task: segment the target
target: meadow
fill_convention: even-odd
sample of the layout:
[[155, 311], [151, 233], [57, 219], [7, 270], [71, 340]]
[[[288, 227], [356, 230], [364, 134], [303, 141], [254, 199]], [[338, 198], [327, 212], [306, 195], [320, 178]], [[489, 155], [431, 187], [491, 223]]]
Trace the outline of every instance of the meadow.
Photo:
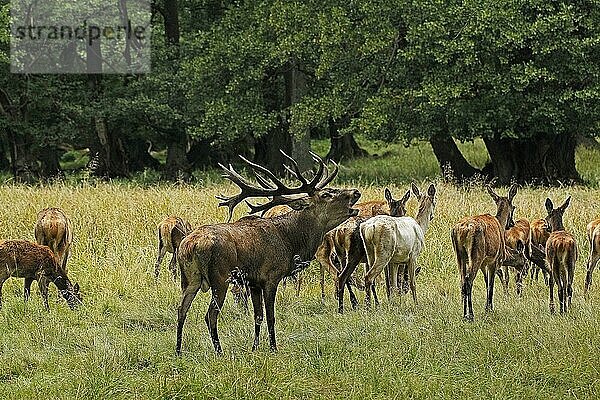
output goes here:
[[[497, 278], [493, 312], [484, 314], [484, 279], [477, 277], [473, 294], [475, 322], [463, 322], [458, 272], [450, 238], [450, 229], [460, 217], [496, 211], [493, 203], [480, 183], [460, 188], [440, 182], [430, 150], [425, 145], [407, 149], [397, 146], [370, 160], [360, 160], [342, 166], [340, 177], [332, 186], [358, 187], [363, 194], [361, 201], [381, 199], [386, 185], [400, 198], [414, 178], [421, 187], [433, 179], [437, 186], [438, 199], [434, 219], [426, 235], [426, 249], [418, 261], [422, 269], [417, 281], [418, 306], [407, 295], [390, 303], [384, 298], [380, 307], [369, 312], [363, 308], [338, 315], [330, 277], [327, 281], [327, 300], [321, 305], [316, 264], [310, 266], [299, 298], [290, 287], [279, 289], [276, 306], [276, 323], [279, 351], [271, 354], [264, 325], [259, 350], [252, 353], [253, 319], [228, 296], [218, 322], [224, 355], [215, 356], [204, 321], [210, 295], [199, 293], [190, 310], [184, 332], [182, 357], [175, 357], [176, 312], [180, 299], [179, 283], [173, 281], [166, 267], [171, 255], [165, 258], [159, 279], [155, 282], [152, 269], [156, 258], [156, 223], [172, 213], [186, 218], [195, 225], [220, 222], [226, 219], [226, 210], [217, 208], [216, 194], [236, 192], [235, 187], [209, 172], [195, 184], [147, 184], [143, 182], [99, 182], [92, 179], [30, 187], [8, 183], [0, 186], [0, 238], [32, 239], [37, 211], [49, 206], [61, 206], [71, 218], [75, 234], [69, 265], [70, 280], [80, 283], [84, 305], [73, 311], [56, 298], [56, 289], [51, 286], [50, 313], [45, 311], [35, 283], [29, 303], [23, 302], [22, 279], [13, 278], [5, 282], [0, 320], [0, 398], [80, 398], [84, 399], [233, 398], [592, 398], [600, 392], [600, 285], [593, 285], [589, 300], [583, 298], [584, 267], [589, 250], [585, 237], [585, 224], [600, 215], [597, 151], [579, 150], [578, 166], [588, 186], [553, 188], [521, 188], [515, 199], [515, 218], [537, 218], [545, 216], [544, 201], [548, 195], [558, 205], [570, 194], [573, 199], [564, 219], [566, 229], [575, 234], [581, 255], [577, 262], [572, 309], [565, 315], [549, 315], [547, 289], [543, 282], [526, 279], [522, 298], [516, 297], [513, 277], [508, 295], [504, 293]], [[477, 143], [465, 145], [467, 156], [480, 165], [485, 162]], [[409, 215], [416, 215], [415, 198], [409, 201]], [[498, 188], [497, 193], [504, 195], [507, 188]]]

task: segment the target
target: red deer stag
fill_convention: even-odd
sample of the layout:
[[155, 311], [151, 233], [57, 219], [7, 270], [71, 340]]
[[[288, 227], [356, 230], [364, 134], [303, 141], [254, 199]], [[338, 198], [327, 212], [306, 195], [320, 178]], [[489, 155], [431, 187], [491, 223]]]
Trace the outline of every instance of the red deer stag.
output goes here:
[[78, 284], [72, 285], [66, 273], [49, 247], [22, 240], [5, 240], [0, 242], [0, 278], [0, 308], [2, 303], [2, 286], [9, 277], [25, 278], [24, 296], [26, 301], [29, 297], [31, 284], [34, 280], [38, 281], [39, 289], [44, 301], [45, 308], [49, 311], [48, 296], [48, 289], [49, 283], [53, 283], [57, 288], [71, 309], [75, 308], [81, 301]]
[[[374, 279], [389, 265], [390, 270], [389, 274], [391, 291], [391, 295], [398, 286], [397, 281], [400, 267], [408, 269], [408, 280], [414, 303], [417, 304], [415, 277], [417, 269], [417, 259], [424, 247], [424, 235], [434, 214], [436, 188], [432, 183], [425, 194], [421, 194], [416, 185], [412, 184], [412, 189], [419, 202], [419, 208], [416, 219], [409, 217], [375, 216], [360, 225], [360, 235], [364, 245], [368, 264], [364, 279], [366, 296], [365, 300], [366, 306], [370, 308], [370, 297]], [[399, 275], [404, 276], [403, 269]]]
[[221, 167], [225, 172], [224, 177], [236, 184], [242, 190], [239, 194], [229, 197], [220, 196], [220, 206], [228, 206], [230, 219], [235, 207], [245, 199], [256, 197], [267, 197], [271, 200], [261, 205], [249, 205], [252, 213], [260, 212], [281, 204], [289, 205], [296, 210], [270, 219], [251, 216], [244, 217], [235, 222], [201, 226], [188, 235], [181, 243], [178, 258], [182, 275], [181, 279], [183, 295], [178, 313], [176, 353], [180, 354], [183, 328], [187, 313], [194, 298], [200, 289], [205, 292], [211, 289], [212, 297], [205, 319], [215, 351], [222, 352], [217, 330], [217, 317], [223, 305], [232, 272], [241, 271], [249, 286], [253, 305], [255, 326], [253, 348], [258, 349], [264, 302], [271, 351], [276, 351], [275, 318], [275, 300], [279, 282], [299, 268], [303, 261], [312, 259], [325, 233], [358, 212], [353, 206], [362, 195], [355, 189], [334, 189], [325, 187], [337, 174], [338, 168], [334, 162], [334, 170], [331, 174], [322, 159], [312, 152], [313, 160], [319, 163], [319, 169], [309, 182], [303, 177], [295, 161], [288, 157], [294, 169], [289, 169], [301, 184], [296, 187], [288, 187], [266, 168], [242, 158], [255, 173], [258, 185], [251, 183], [232, 168]]
[[158, 279], [160, 271], [160, 265], [167, 252], [174, 254], [169, 264], [169, 269], [172, 274], [174, 280], [177, 276], [177, 251], [180, 244], [183, 239], [188, 233], [192, 231], [192, 226], [188, 221], [176, 216], [169, 216], [158, 224], [158, 256], [155, 265], [155, 279]]
[[592, 275], [595, 267], [600, 259], [600, 219], [596, 219], [588, 224], [586, 229], [587, 235], [588, 240], [590, 245], [590, 254], [587, 263], [587, 269], [585, 285], [585, 293], [587, 293], [592, 283]]
[[72, 239], [72, 231], [70, 219], [60, 208], [46, 208], [38, 213], [34, 232], [37, 244], [49, 246], [57, 260], [63, 269], [67, 272], [67, 260], [69, 256]]
[[474, 317], [472, 306], [472, 288], [477, 272], [481, 269], [485, 279], [487, 291], [486, 302], [486, 311], [491, 311], [493, 307], [493, 294], [496, 271], [506, 257], [504, 231], [508, 228], [515, 208], [511, 203], [517, 192], [517, 185], [512, 185], [509, 190], [508, 197], [502, 197], [495, 193], [491, 187], [487, 185], [487, 191], [494, 201], [497, 208], [496, 217], [488, 214], [462, 218], [454, 227], [451, 233], [454, 250], [456, 254], [461, 281], [461, 290], [463, 301], [463, 315], [466, 320], [472, 321]]
[[545, 204], [548, 214], [545, 220], [550, 233], [546, 245], [546, 259], [550, 271], [549, 282], [550, 312], [555, 313], [554, 295], [553, 291], [555, 281], [558, 287], [558, 294], [561, 313], [566, 312], [571, 305], [572, 293], [572, 285], [574, 274], [575, 263], [578, 257], [578, 251], [575, 239], [570, 233], [566, 232], [562, 221], [564, 212], [569, 205], [571, 197], [569, 196], [561, 206], [555, 209], [551, 200], [547, 198]]
[[[359, 227], [361, 223], [376, 215], [387, 215], [388, 211], [394, 216], [404, 216], [406, 212], [406, 204], [411, 196], [408, 190], [402, 199], [398, 200], [393, 199], [390, 189], [386, 188], [384, 192], [386, 201], [375, 201], [356, 204], [354, 208], [361, 210], [358, 216], [350, 218], [340, 225], [327, 233], [322, 243], [317, 250], [316, 257], [321, 266], [321, 295], [323, 303], [325, 298], [324, 283], [325, 270], [329, 271], [334, 278], [336, 285], [336, 298], [338, 294], [338, 278], [343, 269], [348, 269], [345, 280], [345, 285], [348, 290], [353, 309], [358, 306], [358, 301], [351, 287], [352, 284], [356, 284], [356, 280], [351, 278], [358, 264], [366, 262], [366, 256], [363, 244], [360, 236]], [[343, 298], [337, 311], [343, 312]]]

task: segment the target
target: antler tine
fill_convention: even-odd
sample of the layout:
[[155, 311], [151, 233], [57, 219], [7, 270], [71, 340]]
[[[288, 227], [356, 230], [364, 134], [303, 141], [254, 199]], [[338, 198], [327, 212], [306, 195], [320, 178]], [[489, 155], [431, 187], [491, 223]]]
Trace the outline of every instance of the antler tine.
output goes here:
[[335, 161], [331, 160], [331, 162], [334, 166], [334, 171], [329, 174], [321, 180], [319, 182], [316, 187], [318, 188], [316, 189], [321, 189], [327, 186], [337, 175], [339, 171], [339, 169], [338, 165]]
[[318, 183], [321, 179], [322, 178], [325, 171], [327, 170], [324, 162], [319, 155], [311, 151], [309, 153], [313, 159], [314, 161], [318, 162], [319, 166], [317, 172], [309, 183], [309, 186], [314, 187], [316, 187]]
[[285, 190], [290, 190], [290, 188], [286, 187], [273, 173], [266, 168], [249, 160], [244, 157], [240, 155], [238, 156], [254, 170], [256, 171], [257, 170], [263, 173], [275, 184], [278, 189]]
[[275, 189], [277, 188], [273, 186], [273, 184], [266, 179], [262, 177], [258, 171], [254, 170], [253, 169], [256, 179], [261, 186], [266, 189]]
[[284, 165], [284, 168], [289, 172], [295, 176], [301, 183], [304, 186], [308, 185], [308, 183], [305, 178], [304, 178], [296, 161], [290, 156], [280, 149], [281, 154], [287, 159], [290, 161], [293, 168], [293, 170], [286, 165]]
[[250, 213], [253, 214], [260, 212], [263, 212], [275, 206], [280, 205], [285, 205], [298, 199], [290, 198], [283, 196], [275, 196], [272, 200], [264, 204], [254, 205], [246, 201], [247, 206], [249, 207], [251, 211]]

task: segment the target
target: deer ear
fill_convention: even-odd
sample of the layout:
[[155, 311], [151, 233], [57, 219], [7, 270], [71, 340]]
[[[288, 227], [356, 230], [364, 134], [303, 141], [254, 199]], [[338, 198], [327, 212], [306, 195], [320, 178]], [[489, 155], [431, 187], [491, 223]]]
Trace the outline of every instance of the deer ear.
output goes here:
[[405, 194], [401, 200], [402, 203], [406, 203], [409, 199], [411, 194], [411, 192], [409, 189]]
[[493, 190], [490, 185], [486, 185], [486, 188], [489, 194], [495, 202], [499, 200], [500, 196], [497, 195]]
[[310, 205], [310, 201], [309, 197], [303, 197], [286, 204], [288, 206], [291, 208], [296, 211], [300, 211], [309, 207]]
[[571, 197], [570, 195], [560, 207], [560, 209], [564, 212], [569, 205], [570, 203]]
[[516, 186], [518, 185], [514, 184], [510, 187], [509, 191], [508, 196], [509, 201], [512, 202], [513, 199], [517, 192], [518, 187]]
[[545, 206], [548, 213], [552, 212], [554, 208], [552, 202], [548, 197], [545, 202]]
[[390, 189], [386, 187], [384, 191], [384, 195], [387, 202], [391, 202], [393, 199]]
[[431, 184], [428, 189], [428, 196], [432, 198], [434, 197], [436, 193], [436, 189], [434, 185], [435, 184]]
[[413, 181], [411, 184], [411, 188], [416, 197], [418, 198], [422, 195], [420, 195], [420, 191], [419, 189]]

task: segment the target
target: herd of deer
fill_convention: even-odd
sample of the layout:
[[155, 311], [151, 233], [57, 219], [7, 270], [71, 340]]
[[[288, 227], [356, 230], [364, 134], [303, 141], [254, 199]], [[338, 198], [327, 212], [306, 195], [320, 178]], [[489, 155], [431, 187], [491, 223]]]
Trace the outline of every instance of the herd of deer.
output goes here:
[[[370, 308], [372, 295], [378, 305], [375, 280], [384, 271], [388, 299], [409, 291], [417, 305], [416, 278], [420, 270], [417, 260], [424, 247], [424, 236], [433, 217], [436, 203], [436, 188], [432, 183], [423, 194], [414, 183], [410, 189], [420, 204], [415, 218], [405, 216], [410, 190], [398, 201], [386, 187], [384, 201], [357, 203], [362, 193], [355, 189], [335, 189], [326, 187], [338, 174], [337, 164], [332, 172], [318, 155], [311, 153], [313, 160], [318, 163], [318, 170], [309, 181], [303, 176], [295, 160], [284, 154], [291, 164], [284, 167], [300, 184], [290, 188], [266, 168], [242, 158], [254, 174], [257, 183], [252, 183], [232, 168], [221, 165], [225, 176], [242, 190], [235, 196], [219, 196], [219, 206], [229, 207], [229, 221], [236, 206], [245, 200], [252, 214], [262, 212], [263, 216], [250, 215], [233, 222], [205, 225], [195, 229], [181, 217], [169, 217], [158, 225], [158, 256], [155, 266], [155, 278], [159, 276], [161, 262], [167, 252], [174, 254], [168, 268], [176, 279], [178, 262], [181, 277], [182, 297], [178, 310], [176, 353], [181, 353], [183, 326], [189, 309], [198, 291], [211, 291], [212, 295], [205, 318], [215, 351], [222, 352], [217, 329], [218, 316], [231, 283], [234, 296], [246, 304], [249, 295], [253, 306], [255, 331], [252, 349], [258, 348], [264, 310], [266, 317], [270, 348], [276, 351], [275, 322], [275, 300], [279, 283], [286, 277], [294, 276], [316, 258], [321, 265], [321, 294], [324, 299], [324, 271], [329, 271], [334, 278], [339, 312], [343, 312], [344, 290], [348, 290], [352, 308], [359, 306], [352, 287], [364, 288], [366, 308]], [[473, 281], [481, 269], [487, 287], [486, 310], [492, 310], [495, 275], [499, 277], [508, 292], [509, 267], [514, 269], [517, 293], [521, 294], [523, 277], [528, 274], [530, 263], [532, 279], [542, 270], [550, 289], [550, 312], [555, 312], [553, 284], [557, 284], [561, 312], [567, 311], [571, 304], [573, 275], [578, 252], [574, 237], [563, 228], [562, 217], [570, 202], [570, 197], [557, 209], [549, 198], [545, 203], [548, 214], [545, 218], [530, 222], [524, 219], [513, 221], [516, 186], [511, 186], [507, 197], [500, 196], [488, 185], [487, 190], [498, 208], [495, 216], [487, 214], [463, 218], [452, 228], [451, 237], [460, 272], [464, 319], [473, 320], [472, 293]], [[25, 278], [24, 299], [29, 297], [31, 283], [36, 279], [48, 310], [48, 283], [53, 282], [72, 309], [81, 302], [78, 284], [72, 285], [67, 276], [67, 261], [72, 237], [70, 220], [59, 208], [49, 208], [39, 212], [35, 230], [36, 243], [22, 240], [0, 241], [0, 259], [7, 267], [0, 272], [0, 307], [2, 283], [11, 276]], [[585, 292], [591, 287], [593, 270], [600, 259], [600, 218], [588, 224], [587, 235], [591, 250], [587, 265]], [[251, 198], [268, 198], [268, 202], [258, 205], [247, 202]], [[357, 267], [361, 262], [366, 264], [363, 281], [358, 275]]]

